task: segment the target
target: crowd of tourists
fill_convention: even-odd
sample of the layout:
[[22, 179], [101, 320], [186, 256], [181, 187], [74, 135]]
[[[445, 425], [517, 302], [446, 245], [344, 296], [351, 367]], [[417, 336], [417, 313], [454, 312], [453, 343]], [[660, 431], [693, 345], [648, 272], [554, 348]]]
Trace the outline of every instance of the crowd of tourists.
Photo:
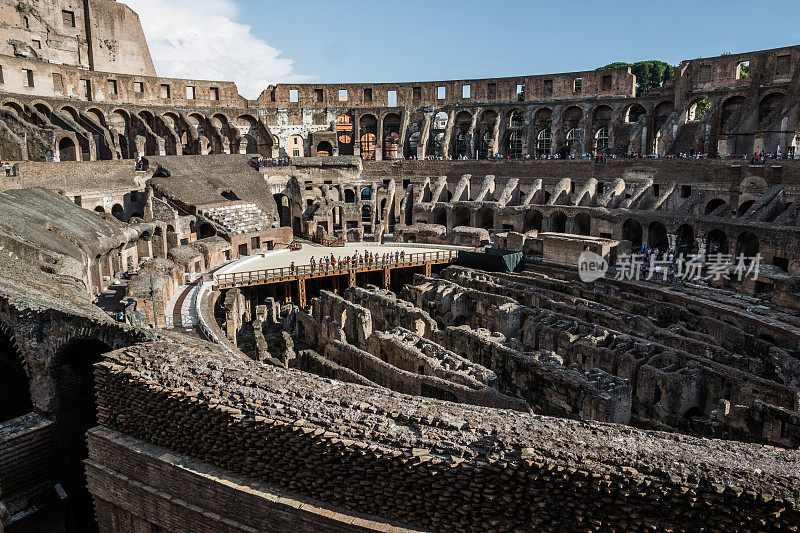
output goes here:
[[[379, 254], [368, 251], [360, 253], [357, 251], [350, 255], [340, 256], [336, 256], [332, 253], [328, 256], [323, 256], [317, 260], [313, 255], [310, 259], [309, 264], [312, 274], [319, 268], [319, 271], [342, 270], [353, 268], [393, 264], [400, 264], [405, 262], [405, 252], [401, 250], [402, 251], [386, 252]], [[293, 260], [290, 265], [290, 269], [293, 274], [298, 269]]]
[[291, 166], [292, 162], [288, 156], [281, 157], [258, 157], [258, 163], [259, 167], [274, 167]]

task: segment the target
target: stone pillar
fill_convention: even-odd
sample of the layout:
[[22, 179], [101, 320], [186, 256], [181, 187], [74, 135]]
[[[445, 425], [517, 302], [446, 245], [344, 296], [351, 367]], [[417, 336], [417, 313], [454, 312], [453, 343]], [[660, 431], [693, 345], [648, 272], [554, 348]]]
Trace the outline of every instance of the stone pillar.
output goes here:
[[443, 145], [444, 157], [452, 156], [451, 149], [451, 141], [454, 128], [455, 116], [455, 112], [453, 109], [448, 115], [448, 122], [443, 141]]
[[375, 160], [383, 160], [383, 118], [379, 114], [378, 118], [378, 122], [376, 130], [375, 155]]

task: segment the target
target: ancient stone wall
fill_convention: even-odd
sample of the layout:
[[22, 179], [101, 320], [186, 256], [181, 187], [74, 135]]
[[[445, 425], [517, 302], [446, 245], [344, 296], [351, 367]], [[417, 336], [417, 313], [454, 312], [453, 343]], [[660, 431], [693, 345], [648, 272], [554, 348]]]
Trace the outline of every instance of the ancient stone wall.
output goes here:
[[[317, 389], [304, 387], [307, 377], [284, 380], [285, 371], [256, 368], [255, 363], [214, 355], [215, 369], [206, 368], [202, 350], [191, 355], [172, 345], [157, 344], [118, 351], [96, 368], [99, 422], [106, 427], [245, 476], [333, 504], [420, 527], [443, 530], [486, 529], [556, 530], [562, 528], [605, 527], [689, 530], [714, 523], [725, 529], [767, 528], [775, 531], [793, 527], [800, 519], [797, 506], [798, 474], [783, 461], [797, 454], [793, 452], [601, 425], [502, 413], [506, 423], [493, 427], [491, 440], [479, 445], [496, 414], [463, 406], [438, 405], [435, 411], [425, 409], [424, 401], [397, 397], [375, 392], [366, 405], [357, 400], [361, 387], [331, 383]], [[402, 438], [413, 429], [405, 425], [423, 424], [422, 434], [439, 435], [430, 445]], [[349, 420], [338, 432], [326, 423], [334, 418]], [[174, 362], [166, 375], [159, 370], [164, 357]], [[366, 429], [384, 421], [389, 425], [378, 434]], [[497, 506], [498, 486], [507, 497]], [[412, 405], [418, 419], [404, 418]], [[196, 381], [200, 372], [215, 382]], [[319, 393], [327, 396], [321, 405], [313, 398]], [[572, 444], [579, 439], [587, 445], [577, 450]], [[361, 437], [348, 436], [347, 424]], [[102, 500], [103, 490], [91, 489]], [[340, 393], [330, 397], [331, 385]], [[320, 419], [319, 408], [328, 412]]]

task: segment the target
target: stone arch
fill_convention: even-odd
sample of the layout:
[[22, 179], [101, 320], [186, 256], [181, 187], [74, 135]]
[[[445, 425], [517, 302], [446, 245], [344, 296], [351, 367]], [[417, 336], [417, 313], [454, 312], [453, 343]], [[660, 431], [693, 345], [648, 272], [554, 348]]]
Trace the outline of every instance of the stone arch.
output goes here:
[[566, 229], [567, 217], [563, 212], [559, 211], [555, 211], [550, 215], [549, 220], [549, 231], [557, 233], [566, 233]]
[[447, 211], [444, 206], [440, 206], [433, 209], [432, 214], [432, 223], [447, 226]]
[[759, 102], [758, 113], [758, 122], [760, 123], [767, 119], [773, 112], [776, 109], [781, 105], [785, 97], [784, 93], [778, 92], [771, 92], [763, 97]]
[[60, 109], [60, 111], [67, 113], [73, 120], [77, 121], [79, 117], [78, 113], [74, 107], [70, 105], [63, 105]]
[[[524, 135], [522, 131], [518, 130], [514, 130], [509, 135], [507, 145], [507, 154], [510, 158], [515, 159], [521, 158], [524, 152]], [[550, 130], [542, 130], [546, 132]]]
[[696, 248], [695, 232], [693, 227], [688, 224], [683, 224], [676, 230], [676, 239], [675, 252], [687, 256], [695, 252]]
[[727, 254], [729, 249], [729, 240], [727, 235], [722, 229], [714, 229], [709, 231], [706, 237], [706, 246], [708, 254]]
[[738, 255], [744, 254], [745, 258], [750, 258], [754, 257], [759, 253], [760, 245], [758, 237], [751, 231], [743, 231], [737, 238], [737, 246], [736, 250]]
[[70, 136], [64, 136], [58, 141], [59, 157], [60, 161], [79, 161], [78, 152], [75, 142]]
[[67, 474], [65, 478], [65, 488], [71, 497], [71, 508], [80, 516], [80, 520], [90, 524], [93, 516], [89, 494], [86, 490], [83, 463], [88, 454], [84, 432], [97, 424], [97, 414], [93, 365], [101, 360], [102, 354], [111, 351], [112, 347], [109, 343], [90, 336], [74, 336], [61, 344], [56, 351], [53, 374], [56, 409], [55, 418], [58, 435], [64, 451], [63, 466]]
[[354, 126], [352, 113], [343, 113], [336, 117], [336, 123], [337, 141], [340, 155], [354, 155]]
[[[453, 131], [453, 141], [454, 145], [453, 156], [458, 157], [464, 156], [471, 157], [471, 141], [470, 130], [472, 126], [473, 115], [469, 111], [461, 110], [455, 117]], [[488, 110], [481, 115], [485, 117], [490, 113], [494, 113], [496, 117], [496, 111]]]
[[383, 159], [396, 159], [401, 155], [398, 153], [400, 137], [401, 118], [399, 114], [395, 113], [388, 113], [383, 118], [383, 148], [382, 155]]
[[704, 208], [704, 215], [709, 215], [713, 213], [719, 209], [727, 204], [727, 202], [720, 198], [713, 198], [707, 202]]
[[30, 381], [25, 361], [16, 344], [13, 331], [0, 322], [0, 423], [17, 418], [34, 410], [30, 391]]
[[494, 209], [490, 206], [483, 206], [478, 210], [476, 218], [476, 225], [477, 227], [486, 229], [490, 231], [494, 229], [494, 220], [495, 216]]
[[121, 109], [115, 109], [108, 115], [108, 126], [110, 131], [119, 150], [117, 154], [117, 158], [122, 159], [131, 159], [131, 149], [130, 116], [125, 110]]
[[643, 105], [638, 103], [634, 103], [627, 107], [624, 113], [624, 121], [628, 123], [634, 123], [639, 121], [640, 117], [645, 116], [646, 118], [646, 110]]
[[344, 202], [347, 203], [355, 203], [356, 199], [356, 195], [354, 190], [350, 188], [346, 188], [344, 191]]
[[85, 113], [91, 116], [97, 120], [97, 122], [104, 126], [106, 126], [107, 123], [105, 114], [98, 108], [93, 107], [86, 110]]
[[523, 221], [523, 231], [525, 232], [533, 230], [542, 231], [543, 216], [541, 212], [534, 209], [529, 209], [525, 214]]
[[746, 201], [741, 202], [737, 209], [737, 217], [741, 217], [747, 213], [747, 212], [752, 206], [755, 202], [754, 198]]
[[372, 191], [371, 187], [366, 187], [361, 190], [360, 196], [362, 201], [366, 201], [371, 200], [372, 196]]
[[378, 129], [378, 121], [374, 114], [366, 113], [359, 117], [359, 142], [361, 157], [362, 160], [375, 160], [376, 156], [376, 148]]
[[643, 241], [642, 239], [643, 235], [643, 230], [642, 226], [638, 221], [629, 218], [624, 221], [622, 227], [622, 239], [630, 242], [633, 251], [641, 248]]
[[509, 112], [509, 127], [524, 127], [526, 124], [526, 115], [524, 109], [515, 109]]
[[579, 213], [575, 215], [573, 223], [573, 233], [587, 236], [591, 235], [591, 217], [586, 213]]
[[453, 227], [462, 226], [470, 226], [470, 212], [468, 207], [464, 206], [457, 206], [453, 211]]
[[648, 228], [648, 247], [652, 249], [657, 249], [663, 251], [669, 249], [669, 241], [666, 227], [661, 222], [655, 221], [650, 224]]
[[732, 118], [746, 102], [746, 97], [739, 95], [734, 95], [723, 101], [720, 115], [721, 127], [729, 126]]
[[687, 112], [687, 121], [694, 121], [702, 119], [706, 114], [708, 110], [711, 106], [711, 102], [705, 97], [694, 100], [689, 106]]
[[323, 141], [317, 144], [316, 153], [317, 157], [330, 157], [333, 152], [333, 148], [330, 142], [326, 141]]
[[17, 113], [21, 117], [24, 113], [24, 109], [23, 105], [14, 99], [8, 99], [3, 101], [2, 107], [5, 108], [10, 109]]

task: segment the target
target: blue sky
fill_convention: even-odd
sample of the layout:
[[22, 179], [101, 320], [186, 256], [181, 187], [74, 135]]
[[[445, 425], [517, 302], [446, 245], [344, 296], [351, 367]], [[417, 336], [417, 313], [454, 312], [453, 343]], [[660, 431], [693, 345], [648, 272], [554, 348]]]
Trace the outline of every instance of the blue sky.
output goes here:
[[252, 98], [269, 83], [292, 81], [328, 83], [347, 82], [410, 81], [519, 75], [591, 69], [618, 60], [660, 59], [676, 64], [683, 59], [800, 44], [798, 0], [778, 0], [762, 3], [735, 0], [677, 1], [672, 2], [592, 1], [551, 2], [511, 0], [499, 3], [470, 0], [407, 0], [400, 2], [357, 0], [306, 0], [302, 2], [263, 0], [122, 0], [140, 13], [159, 75], [236, 80], [245, 95]]

